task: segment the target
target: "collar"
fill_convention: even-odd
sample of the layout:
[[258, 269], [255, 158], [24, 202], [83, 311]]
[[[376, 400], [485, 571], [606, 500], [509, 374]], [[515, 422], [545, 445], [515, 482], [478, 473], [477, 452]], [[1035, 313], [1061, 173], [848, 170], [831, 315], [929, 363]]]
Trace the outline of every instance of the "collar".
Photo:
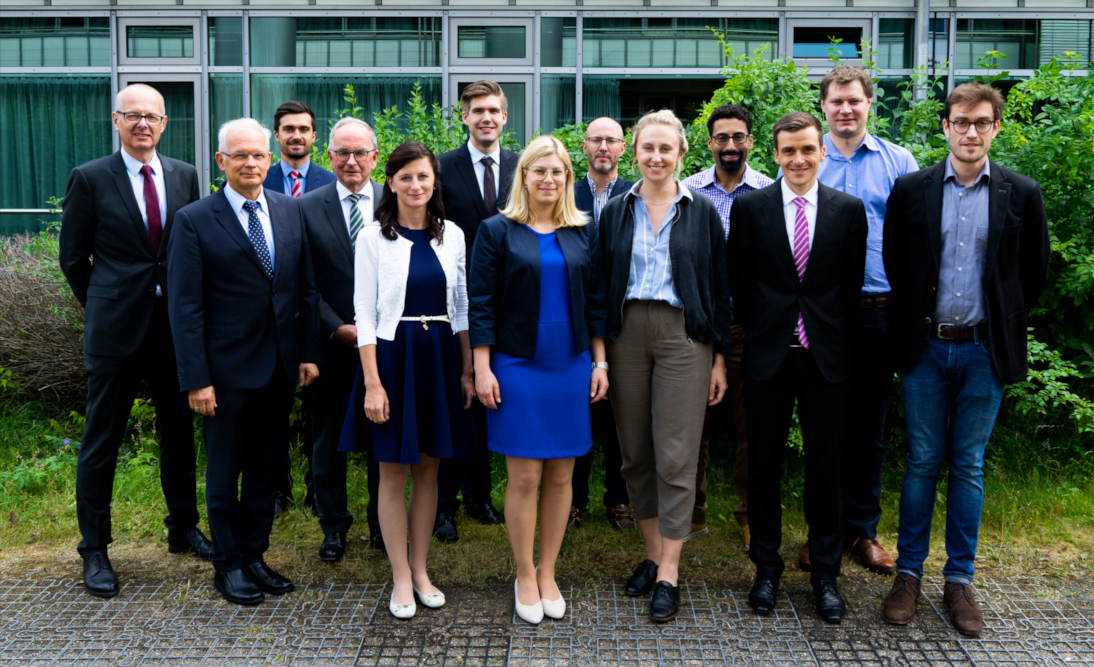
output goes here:
[[[619, 180], [620, 180], [618, 175], [613, 179], [605, 186], [605, 191], [610, 193]], [[595, 197], [597, 185], [589, 175], [587, 175], [586, 180], [592, 191]]]
[[[247, 199], [232, 188], [230, 184], [225, 184], [223, 190], [234, 212], [238, 215], [245, 213], [243, 206]], [[260, 192], [256, 200], [263, 211], [269, 216], [270, 212], [265, 196], [264, 187]]]
[[[295, 168], [301, 179], [306, 180], [307, 175], [311, 164], [309, 158], [301, 167]], [[294, 171], [294, 168], [289, 165], [286, 161], [282, 160], [280, 162], [283, 176], [287, 178], [290, 177], [290, 172]]]
[[804, 195], [799, 195], [793, 192], [787, 184], [785, 178], [781, 178], [779, 182], [781, 188], [784, 207], [792, 204], [795, 198], [802, 197], [815, 208], [818, 204], [819, 186], [819, 180], [816, 180], [810, 190]]
[[[691, 192], [679, 179], [674, 180], [678, 186], [678, 193], [672, 202], [675, 204], [685, 197], [690, 200], [694, 200], [693, 194]], [[628, 194], [636, 196], [640, 196], [639, 193], [640, 187], [644, 180], [645, 179], [639, 179], [631, 188]]]
[[[834, 145], [831, 139], [830, 133], [825, 133], [823, 140], [824, 145], [826, 149], [826, 158], [832, 158], [838, 161], [849, 161]], [[880, 151], [881, 147], [878, 140], [871, 134], [867, 132], [858, 148], [856, 148], [856, 153], [864, 147], [868, 150], [873, 151]]]
[[[345, 199], [353, 193], [345, 186], [340, 181], [336, 181], [336, 187], [340, 201]], [[362, 198], [368, 199], [372, 199], [372, 186], [371, 177], [369, 179], [358, 193]]]
[[[122, 148], [120, 152], [127, 171], [134, 175], [140, 174], [140, 170], [144, 165]], [[162, 165], [157, 152], [154, 152], [152, 159], [147, 164], [152, 167], [153, 175], [163, 175]]]
[[[945, 171], [943, 183], [952, 179], [960, 185], [960, 181], [958, 181], [949, 155], [945, 158]], [[990, 158], [985, 160], [984, 166], [974, 182], [973, 186], [977, 185], [985, 178], [990, 181]]]
[[[744, 166], [744, 173], [741, 182], [732, 190], [735, 191], [745, 184], [753, 189], [760, 189], [765, 186], [759, 181], [759, 173], [752, 169], [746, 162]], [[717, 179], [716, 175], [717, 165], [712, 166], [712, 167], [697, 174], [695, 186], [704, 188], [711, 187], [717, 183]]]
[[[473, 164], [481, 161], [483, 157], [486, 157], [487, 155], [474, 146], [469, 138], [467, 144]], [[494, 160], [494, 163], [500, 166], [500, 154], [501, 150], [499, 142], [495, 150], [488, 155]]]

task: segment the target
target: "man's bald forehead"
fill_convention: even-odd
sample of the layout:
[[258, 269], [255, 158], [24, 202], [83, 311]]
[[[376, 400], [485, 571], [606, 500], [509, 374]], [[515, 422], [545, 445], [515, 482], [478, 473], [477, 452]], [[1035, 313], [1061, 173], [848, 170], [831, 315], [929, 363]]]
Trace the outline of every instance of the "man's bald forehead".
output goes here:
[[151, 95], [158, 99], [161, 110], [161, 114], [165, 112], [165, 104], [163, 96], [158, 90], [151, 86], [141, 83], [134, 83], [128, 85], [119, 91], [116, 98], [115, 111], [124, 111], [123, 106], [133, 95]]
[[623, 131], [621, 125], [616, 121], [609, 117], [601, 117], [589, 123], [587, 130], [587, 134], [593, 134], [594, 127], [600, 128], [601, 132], [608, 130], [612, 131], [619, 138], [623, 138]]

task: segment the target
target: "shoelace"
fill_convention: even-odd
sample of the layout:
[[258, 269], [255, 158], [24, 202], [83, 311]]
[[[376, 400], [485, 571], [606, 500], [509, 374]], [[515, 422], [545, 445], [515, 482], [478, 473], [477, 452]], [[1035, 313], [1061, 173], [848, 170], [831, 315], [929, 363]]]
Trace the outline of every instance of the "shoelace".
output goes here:
[[968, 586], [957, 583], [949, 583], [946, 587], [952, 591], [956, 591], [955, 596], [956, 594], [957, 599], [966, 599], [970, 601], [975, 601]]
[[914, 593], [912, 586], [907, 577], [899, 576], [894, 583], [893, 592], [902, 591], [906, 591]]

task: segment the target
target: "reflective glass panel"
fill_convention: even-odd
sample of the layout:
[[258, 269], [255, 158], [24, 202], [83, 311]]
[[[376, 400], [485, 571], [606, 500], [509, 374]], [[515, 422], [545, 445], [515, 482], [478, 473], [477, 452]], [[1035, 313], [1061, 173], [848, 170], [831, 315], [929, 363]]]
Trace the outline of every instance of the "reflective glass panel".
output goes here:
[[[860, 57], [859, 47], [862, 37], [862, 29], [858, 27], [808, 27], [801, 26], [793, 28], [793, 58], [825, 59], [829, 57], [830, 49], [834, 49], [843, 59], [854, 59]], [[832, 44], [833, 39], [842, 40], [837, 44]]]
[[230, 17], [210, 17], [208, 23], [210, 58], [210, 63], [215, 66], [243, 66], [242, 45], [243, 17]]
[[913, 67], [913, 57], [914, 53], [913, 42], [914, 19], [879, 19], [879, 33], [877, 41], [874, 45], [874, 50], [878, 51], [878, 66], [884, 69], [909, 69]]
[[486, 58], [513, 59], [526, 57], [526, 28], [522, 26], [466, 26], [460, 25], [458, 29], [458, 58]]
[[576, 18], [554, 18], [546, 17], [541, 19], [541, 65], [545, 67], [574, 67], [576, 62]]
[[586, 18], [583, 25], [583, 67], [723, 67], [728, 61], [718, 40], [718, 34], [724, 35], [725, 40], [736, 54], [751, 54], [768, 44], [763, 58], [769, 59], [773, 57], [778, 38], [778, 19], [676, 18]]
[[109, 67], [111, 57], [108, 18], [67, 17], [63, 18], [0, 18], [0, 67]]
[[250, 19], [250, 65], [256, 67], [431, 67], [440, 66], [441, 18], [349, 17], [335, 18], [303, 17], [255, 17]]
[[1094, 55], [1094, 21], [1078, 20], [1040, 20], [1038, 24], [1038, 65], [1044, 65], [1054, 56], [1059, 56], [1066, 52], [1076, 53], [1082, 63], [1090, 64]]
[[698, 115], [704, 102], [709, 100], [713, 92], [724, 85], [724, 79], [718, 76], [704, 77], [653, 77], [585, 75], [583, 79], [583, 121], [589, 121], [602, 116], [607, 116], [618, 120], [625, 128], [633, 124], [640, 116], [649, 111], [665, 108], [672, 110], [685, 124], [694, 120]]
[[131, 58], [192, 58], [194, 54], [193, 28], [187, 24], [183, 26], [128, 26], [126, 30], [126, 55]]
[[955, 67], [959, 69], [978, 68], [978, 63], [988, 52], [995, 51], [1001, 55], [995, 59], [993, 67], [997, 69], [1031, 69], [1037, 67], [1037, 21], [1030, 19], [958, 19], [957, 24]]
[[[210, 73], [209, 85], [210, 95], [209, 105], [210, 121], [210, 145], [211, 179], [213, 183], [219, 185], [218, 180], [223, 178], [224, 174], [219, 169], [213, 156], [218, 149], [218, 131], [220, 126], [226, 122], [243, 116], [243, 75], [239, 73]], [[266, 124], [272, 124], [272, 119]]]
[[576, 77], [572, 75], [549, 75], [543, 74], [541, 78], [541, 128], [544, 133], [549, 133], [562, 126], [575, 123], [576, 97]]

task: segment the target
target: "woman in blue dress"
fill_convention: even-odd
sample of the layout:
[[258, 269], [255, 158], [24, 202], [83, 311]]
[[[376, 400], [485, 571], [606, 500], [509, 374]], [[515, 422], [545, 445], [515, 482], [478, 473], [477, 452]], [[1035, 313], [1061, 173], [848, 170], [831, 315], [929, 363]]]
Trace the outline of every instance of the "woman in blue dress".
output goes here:
[[[567, 607], [555, 580], [555, 565], [563, 538], [572, 495], [571, 480], [575, 458], [588, 452], [592, 445], [589, 404], [604, 399], [608, 385], [604, 343], [604, 289], [597, 235], [587, 216], [576, 208], [571, 164], [563, 143], [545, 135], [532, 141], [522, 153], [507, 206], [497, 215], [483, 221], [477, 232], [469, 284], [471, 344], [473, 348], [476, 393], [487, 408], [488, 449], [505, 455], [508, 473], [504, 514], [516, 562], [515, 603], [518, 615], [528, 622], [539, 623], [544, 615], [561, 619]], [[533, 554], [537, 516], [541, 525], [538, 569]]]

